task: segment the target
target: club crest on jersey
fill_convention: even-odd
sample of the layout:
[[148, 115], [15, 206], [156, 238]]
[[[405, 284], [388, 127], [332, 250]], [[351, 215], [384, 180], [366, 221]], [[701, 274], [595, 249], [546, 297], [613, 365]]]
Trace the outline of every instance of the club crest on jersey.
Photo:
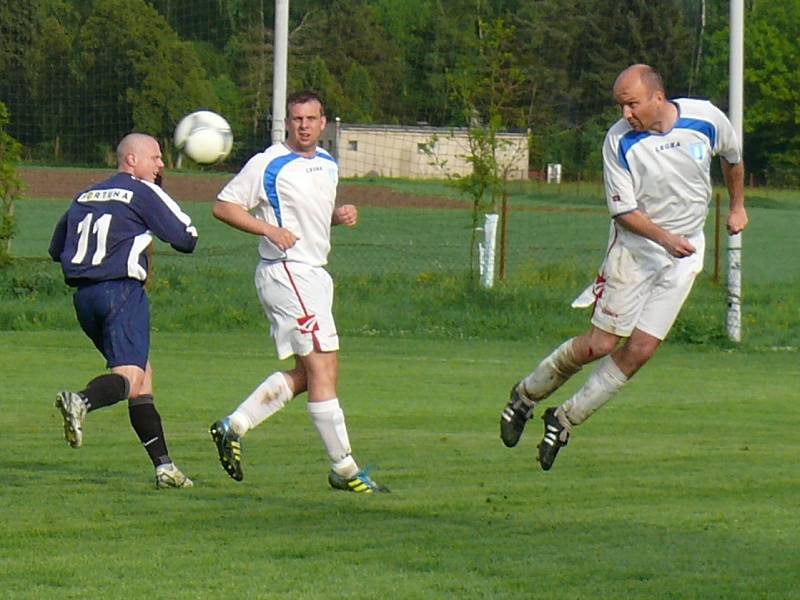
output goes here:
[[319, 330], [319, 327], [316, 315], [306, 315], [297, 319], [299, 331], [306, 334], [311, 334]]
[[707, 151], [705, 144], [701, 143], [697, 143], [690, 146], [690, 153], [696, 162], [701, 162], [705, 160]]

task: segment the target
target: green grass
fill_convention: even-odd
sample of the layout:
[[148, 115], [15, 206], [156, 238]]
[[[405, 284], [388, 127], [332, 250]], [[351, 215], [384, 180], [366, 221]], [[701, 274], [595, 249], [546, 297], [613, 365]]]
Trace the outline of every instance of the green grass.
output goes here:
[[[363, 208], [357, 229], [334, 228], [330, 268], [336, 282], [337, 322], [343, 333], [376, 335], [558, 340], [587, 326], [587, 313], [568, 309], [569, 302], [593, 279], [607, 243], [608, 219], [604, 208], [590, 208], [571, 198], [559, 203], [544, 197], [531, 199], [532, 207], [511, 211], [508, 230], [507, 279], [490, 291], [478, 290], [468, 276], [470, 225], [469, 212], [454, 210]], [[252, 273], [257, 257], [255, 240], [212, 219], [209, 203], [191, 203], [184, 205], [202, 235], [195, 255], [180, 255], [161, 244], [157, 246], [151, 299], [154, 307], [154, 327], [160, 331], [212, 331], [248, 329], [263, 319], [252, 285]], [[743, 340], [745, 348], [800, 347], [800, 260], [792, 250], [800, 220], [800, 202], [777, 193], [757, 198], [750, 210], [751, 224], [744, 236], [743, 265]], [[69, 329], [75, 326], [68, 290], [61, 282], [59, 267], [44, 257], [53, 225], [66, 205], [66, 201], [25, 201], [17, 204], [20, 232], [13, 244], [17, 262], [0, 272], [0, 329], [26, 330]], [[722, 235], [720, 254], [721, 283], [714, 283], [714, 217], [708, 223], [706, 271], [700, 278], [670, 337], [673, 342], [726, 348], [726, 237]]]
[[[800, 382], [795, 353], [699, 351], [668, 344], [614, 401], [578, 430], [551, 472], [541, 473], [533, 459], [541, 425], [536, 419], [516, 450], [505, 449], [498, 438], [498, 416], [508, 386], [550, 348], [535, 342], [343, 337], [340, 391], [357, 460], [378, 466], [374, 476], [392, 488], [392, 495], [365, 497], [328, 490], [325, 478], [328, 463], [300, 398], [245, 439], [245, 482], [235, 484], [220, 468], [206, 430], [209, 423], [234, 407], [264, 376], [279, 366], [261, 332], [155, 334], [153, 345], [157, 400], [175, 460], [196, 481], [193, 490], [153, 490], [151, 468], [130, 427], [124, 405], [90, 414], [83, 448], [75, 452], [62, 441], [60, 418], [50, 402], [59, 387], [79, 387], [102, 367], [101, 360], [80, 333], [72, 332], [0, 332], [3, 420], [0, 560], [4, 598], [158, 597], [337, 598], [346, 596], [396, 598], [796, 598], [796, 567], [800, 559], [796, 494]], [[585, 374], [568, 383], [559, 399], [579, 385]]]
[[[153, 490], [151, 468], [121, 405], [89, 415], [84, 449], [68, 449], [52, 399], [59, 388], [77, 389], [102, 370], [102, 359], [79, 331], [58, 267], [45, 257], [50, 235], [66, 201], [27, 200], [16, 204], [21, 233], [14, 241], [15, 262], [0, 271], [0, 404], [3, 410], [0, 568], [3, 597], [314, 598], [795, 598], [800, 559], [796, 494], [799, 414], [800, 262], [793, 251], [800, 215], [797, 194], [760, 190], [750, 207], [751, 225], [744, 237], [744, 343], [734, 346], [724, 336], [725, 290], [713, 281], [713, 225], [710, 221], [706, 268], [664, 348], [615, 400], [577, 431], [550, 473], [541, 473], [534, 460], [541, 424], [537, 418], [517, 449], [505, 449], [498, 438], [498, 418], [509, 387], [560, 340], [587, 327], [588, 313], [568, 309], [569, 301], [591, 280], [605, 249], [608, 220], [601, 197], [590, 185], [553, 187], [531, 185], [512, 191], [507, 279], [490, 291], [476, 289], [466, 276], [470, 230], [468, 211], [363, 208], [358, 229], [335, 228], [330, 268], [336, 280], [337, 321], [342, 337], [340, 392], [357, 460], [377, 467], [374, 476], [394, 490], [389, 496], [364, 497], [331, 491], [326, 483], [327, 460], [300, 398], [245, 439], [245, 482], [236, 484], [219, 467], [206, 427], [236, 406], [263, 378], [278, 367], [251, 281], [257, 256], [255, 240], [212, 220], [209, 204], [185, 204], [202, 234], [195, 256], [184, 256], [157, 245], [152, 293], [156, 395], [174, 459], [197, 482], [194, 490]], [[564, 400], [585, 379], [588, 369], [561, 389], [554, 401]], [[425, 195], [444, 190], [427, 182], [416, 188]], [[409, 182], [387, 182], [409, 194]]]

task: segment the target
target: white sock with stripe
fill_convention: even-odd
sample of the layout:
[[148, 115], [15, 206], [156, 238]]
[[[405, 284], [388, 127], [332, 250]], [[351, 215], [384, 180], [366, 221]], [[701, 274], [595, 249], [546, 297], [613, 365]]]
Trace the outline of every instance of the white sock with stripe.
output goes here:
[[233, 429], [239, 436], [243, 435], [283, 408], [292, 398], [292, 392], [282, 372], [275, 372], [262, 382], [236, 409], [229, 417]]
[[350, 443], [343, 412], [340, 406], [338, 398], [334, 398], [330, 400], [319, 402], [308, 402], [307, 406], [310, 415], [319, 433], [335, 472], [347, 478], [353, 477], [358, 471], [358, 466], [351, 455]]

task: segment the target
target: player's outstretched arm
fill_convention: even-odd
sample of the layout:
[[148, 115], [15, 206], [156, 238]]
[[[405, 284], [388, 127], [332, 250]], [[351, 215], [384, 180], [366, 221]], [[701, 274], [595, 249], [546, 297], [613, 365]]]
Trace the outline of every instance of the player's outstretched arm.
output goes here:
[[721, 158], [721, 165], [726, 184], [729, 194], [729, 211], [727, 221], [727, 229], [729, 234], [732, 235], [739, 233], [747, 226], [749, 219], [745, 208], [744, 191], [744, 167], [743, 162], [732, 164], [723, 158]]

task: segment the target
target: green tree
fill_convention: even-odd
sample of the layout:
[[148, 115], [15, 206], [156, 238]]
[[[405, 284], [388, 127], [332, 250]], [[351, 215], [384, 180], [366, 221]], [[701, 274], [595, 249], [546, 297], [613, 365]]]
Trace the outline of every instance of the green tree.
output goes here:
[[0, 84], [0, 97], [14, 116], [14, 122], [9, 125], [10, 132], [23, 141], [36, 137], [34, 106], [30, 93], [32, 69], [27, 59], [35, 39], [38, 14], [32, 2], [7, 2], [0, 2]]
[[525, 79], [516, 103], [525, 107], [526, 121], [533, 130], [532, 164], [541, 169], [547, 161], [564, 163], [566, 174], [573, 177], [594, 176], [600, 172], [597, 149], [601, 145], [604, 132], [615, 118], [608, 110], [614, 106], [611, 90], [615, 78], [622, 69], [634, 62], [648, 62], [662, 73], [669, 89], [681, 93], [686, 87], [691, 70], [692, 44], [692, 29], [684, 13], [684, 0], [670, 0], [654, 3], [643, 0], [622, 0], [618, 3], [599, 0], [539, 0], [535, 2], [523, 2], [510, 16], [517, 29], [516, 41]]
[[[800, 0], [787, 0], [779, 3], [753, 2], [745, 14], [745, 44], [743, 145], [746, 167], [761, 181], [777, 185], [793, 186], [800, 183], [800, 96], [800, 72], [797, 67], [800, 62]], [[729, 29], [727, 25], [710, 35], [708, 57], [703, 66], [704, 83], [709, 94], [716, 103], [725, 109], [728, 104]]]
[[18, 198], [22, 185], [16, 171], [19, 156], [20, 144], [5, 131], [9, 121], [9, 115], [6, 106], [0, 101], [0, 266], [10, 261], [11, 247], [11, 242], [16, 232], [16, 223], [14, 213], [14, 203]]
[[455, 185], [472, 199], [472, 232], [470, 244], [470, 260], [473, 276], [476, 268], [475, 254], [477, 234], [482, 216], [488, 212], [497, 213], [500, 199], [504, 197], [508, 173], [514, 161], [500, 160], [501, 153], [509, 143], [498, 136], [503, 129], [520, 123], [520, 111], [513, 103], [523, 79], [523, 73], [518, 62], [518, 55], [514, 50], [515, 29], [502, 18], [485, 21], [478, 5], [476, 17], [477, 26], [472, 59], [464, 59], [448, 79], [452, 95], [462, 106], [463, 116], [468, 132], [468, 150], [465, 158], [471, 167], [470, 173], [455, 178]]
[[201, 107], [219, 111], [220, 107], [198, 58], [189, 43], [181, 41], [162, 16], [143, 0], [97, 0], [92, 12], [82, 27], [78, 42], [78, 53], [75, 71], [79, 76], [78, 84], [88, 102], [85, 108], [84, 121], [111, 123], [107, 130], [89, 132], [84, 143], [85, 156], [89, 157], [104, 149], [107, 153], [120, 137], [134, 129], [147, 132], [159, 138], [167, 152], [172, 146], [171, 136], [175, 125], [182, 116]]
[[[31, 74], [31, 94], [38, 130], [36, 138], [27, 140], [33, 146], [32, 154], [38, 158], [60, 161], [64, 154], [74, 154], [72, 144], [86, 123], [81, 123], [80, 114], [75, 107], [82, 105], [76, 87], [76, 79], [71, 59], [73, 55], [81, 17], [69, 2], [58, 0], [39, 2], [39, 17], [37, 21], [37, 29], [28, 58]], [[58, 93], [53, 92], [53, 82], [60, 84]]]
[[[247, 22], [242, 21], [242, 25], [230, 39], [225, 49], [234, 73], [233, 79], [240, 88], [241, 111], [245, 126], [245, 144], [250, 148], [261, 148], [270, 137], [267, 116], [270, 112], [271, 106], [274, 56], [273, 43], [273, 31], [266, 25], [265, 3], [261, 2], [251, 9], [251, 19]], [[240, 20], [237, 12], [234, 21]]]
[[[341, 87], [341, 95], [325, 98], [329, 108], [329, 117], [339, 116], [346, 121], [362, 120], [368, 116], [369, 120], [381, 122], [391, 121], [397, 106], [397, 84], [400, 79], [401, 63], [399, 50], [386, 33], [377, 18], [375, 8], [367, 0], [334, 0], [324, 5], [324, 10], [310, 10], [293, 29], [290, 35], [289, 73], [297, 73], [299, 80], [307, 80], [310, 67], [319, 72], [318, 60], [323, 60], [327, 71], [339, 85], [329, 87], [329, 94]], [[348, 85], [356, 86], [349, 90]]]

